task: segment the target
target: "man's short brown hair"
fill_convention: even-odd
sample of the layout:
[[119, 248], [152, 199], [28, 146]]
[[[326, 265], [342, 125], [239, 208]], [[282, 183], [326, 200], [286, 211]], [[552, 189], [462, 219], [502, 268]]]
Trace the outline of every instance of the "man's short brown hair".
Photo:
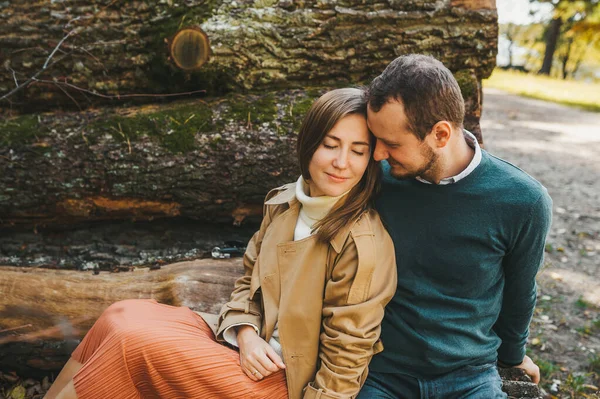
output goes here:
[[465, 111], [465, 106], [459, 85], [451, 72], [438, 60], [430, 56], [415, 54], [411, 54], [398, 57], [387, 66], [383, 73], [374, 79], [367, 90], [367, 99], [369, 107], [373, 112], [378, 112], [389, 100], [396, 100], [402, 104], [407, 118], [407, 129], [422, 141], [430, 133], [434, 125], [440, 121], [448, 121], [456, 128], [462, 128]]

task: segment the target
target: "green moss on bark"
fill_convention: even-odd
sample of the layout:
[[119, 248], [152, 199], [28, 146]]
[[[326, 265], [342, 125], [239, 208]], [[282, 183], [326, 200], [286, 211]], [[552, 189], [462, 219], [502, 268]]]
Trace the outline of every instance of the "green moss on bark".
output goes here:
[[309, 110], [315, 100], [319, 97], [319, 93], [315, 93], [306, 97], [297, 98], [284, 108], [285, 112], [284, 116], [282, 119], [283, 122], [291, 125], [293, 134], [298, 134], [303, 119]]
[[228, 100], [229, 108], [224, 114], [224, 118], [240, 122], [244, 121], [248, 122], [248, 126], [259, 124], [272, 122], [277, 117], [277, 107], [276, 100], [273, 94], [269, 94], [261, 96], [248, 98], [248, 97], [231, 96]]
[[466, 100], [475, 94], [477, 87], [477, 81], [472, 71], [468, 70], [461, 70], [454, 73], [454, 76], [457, 81], [459, 85], [464, 99]]
[[129, 117], [116, 116], [107, 120], [95, 122], [89, 129], [96, 133], [101, 132], [109, 133], [117, 140], [121, 142], [134, 141], [143, 135], [157, 137], [165, 148], [174, 153], [183, 153], [193, 150], [195, 146], [195, 135], [199, 132], [209, 132], [214, 130], [213, 115], [212, 109], [203, 104], [177, 107], [157, 112]]
[[37, 115], [27, 115], [0, 122], [0, 146], [19, 146], [29, 144], [36, 141], [41, 137], [45, 135], [47, 131], [45, 127], [40, 125]]

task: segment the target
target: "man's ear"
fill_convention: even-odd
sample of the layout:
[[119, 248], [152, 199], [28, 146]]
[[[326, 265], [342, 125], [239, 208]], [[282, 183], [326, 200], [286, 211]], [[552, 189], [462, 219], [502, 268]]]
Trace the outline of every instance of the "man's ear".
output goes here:
[[432, 130], [432, 135], [434, 139], [434, 145], [438, 148], [443, 148], [448, 144], [453, 132], [452, 126], [449, 122], [445, 121], [438, 121], [434, 126]]

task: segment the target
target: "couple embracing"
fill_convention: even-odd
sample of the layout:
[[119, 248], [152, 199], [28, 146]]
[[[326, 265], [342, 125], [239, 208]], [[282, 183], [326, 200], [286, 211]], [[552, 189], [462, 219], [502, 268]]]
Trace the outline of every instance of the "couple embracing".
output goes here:
[[524, 352], [536, 299], [535, 276], [540, 265], [551, 220], [551, 200], [543, 186], [521, 170], [481, 149], [475, 137], [463, 128], [464, 104], [459, 86], [448, 68], [430, 56], [408, 55], [397, 58], [365, 89], [334, 89], [316, 100], [304, 118], [298, 137], [298, 158], [301, 174], [297, 181], [272, 190], [266, 197], [261, 228], [251, 239], [244, 257], [245, 275], [237, 280], [229, 302], [223, 306], [216, 327], [186, 307], [174, 307], [147, 300], [126, 300], [109, 306], [81, 342], [45, 397], [49, 399], [128, 398], [316, 398], [479, 398], [484, 399], [505, 398], [496, 366], [523, 368], [537, 384], [540, 370]]

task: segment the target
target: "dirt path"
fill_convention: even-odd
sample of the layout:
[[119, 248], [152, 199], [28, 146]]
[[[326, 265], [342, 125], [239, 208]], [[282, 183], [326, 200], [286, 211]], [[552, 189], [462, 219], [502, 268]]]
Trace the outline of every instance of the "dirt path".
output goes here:
[[484, 92], [484, 110], [482, 118], [482, 128], [486, 149], [492, 153], [519, 166], [545, 185], [554, 201], [553, 223], [546, 250], [546, 261], [538, 277], [539, 289], [538, 305], [531, 330], [530, 341], [531, 355], [540, 363], [542, 371], [546, 376], [544, 383], [549, 390], [554, 379], [563, 382], [558, 397], [581, 397], [567, 392], [579, 390], [586, 395], [598, 390], [584, 384], [600, 386], [600, 113], [592, 113], [552, 103], [520, 97], [492, 89]]

